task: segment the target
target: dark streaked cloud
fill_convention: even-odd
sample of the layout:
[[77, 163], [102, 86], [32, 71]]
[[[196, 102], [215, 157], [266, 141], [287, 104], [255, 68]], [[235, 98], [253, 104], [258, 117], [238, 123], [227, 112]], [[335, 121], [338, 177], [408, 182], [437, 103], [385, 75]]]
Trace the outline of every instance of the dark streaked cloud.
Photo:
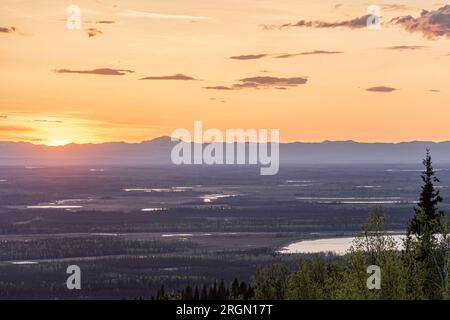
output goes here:
[[303, 77], [298, 77], [284, 78], [265, 76], [259, 76], [255, 77], [252, 77], [246, 78], [239, 80], [240, 82], [248, 84], [250, 83], [255, 84], [259, 86], [296, 86], [301, 84], [305, 84], [307, 81], [307, 79]]
[[86, 31], [86, 32], [90, 38], [93, 37], [103, 34], [104, 33], [100, 30], [95, 28], [88, 28]]
[[67, 73], [84, 74], [105, 75], [109, 75], [120, 76], [124, 75], [128, 73], [133, 73], [135, 72], [131, 70], [121, 69], [101, 68], [100, 69], [86, 70], [79, 70], [61, 69], [53, 70], [57, 73]]
[[182, 74], [174, 74], [176, 75], [166, 76], [150, 76], [139, 79], [141, 80], [178, 80], [185, 81], [198, 80], [198, 79]]
[[435, 39], [439, 37], [445, 37], [450, 38], [450, 5], [447, 5], [436, 10], [428, 11], [423, 9], [419, 17], [415, 18], [411, 15], [398, 17], [392, 19], [391, 23], [398, 25], [402, 27], [407, 31], [413, 33], [417, 32], [422, 34], [425, 38], [430, 39]]
[[291, 54], [282, 54], [274, 57], [277, 58], [289, 58], [298, 56], [309, 55], [331, 54], [340, 54], [344, 52], [334, 51], [315, 50], [313, 51], [303, 52]]
[[427, 91], [435, 93], [439, 93], [442, 91], [435, 89], [430, 89]]
[[331, 54], [340, 54], [344, 52], [337, 51], [315, 50], [313, 51], [307, 51], [298, 53], [278, 54], [258, 54], [244, 55], [234, 56], [230, 57], [230, 59], [241, 60], [248, 60], [261, 59], [263, 58], [272, 56], [274, 58], [288, 58], [305, 55], [310, 55]]
[[244, 55], [234, 56], [230, 57], [230, 59], [241, 60], [249, 60], [260, 59], [265, 57], [269, 55], [267, 54], [250, 54], [248, 55]]
[[330, 51], [318, 50], [314, 50], [316, 51], [303, 52], [299, 54], [302, 55], [308, 55], [325, 54], [340, 54], [344, 52], [334, 51]]
[[11, 27], [0, 27], [0, 33], [12, 33], [16, 32], [16, 28], [13, 26]]
[[47, 123], [63, 123], [63, 121], [59, 120], [47, 120], [39, 119], [35, 119], [34, 122]]
[[216, 98], [210, 98], [209, 100], [218, 102], [222, 103], [226, 103], [226, 101], [224, 100], [220, 100]]
[[218, 90], [236, 90], [250, 88], [257, 89], [272, 88], [279, 89], [283, 90], [289, 87], [295, 87], [299, 85], [306, 84], [308, 80], [306, 77], [296, 77], [284, 78], [280, 77], [260, 76], [250, 77], [241, 79], [236, 83], [231, 86], [222, 86], [204, 87], [205, 89]]
[[367, 22], [371, 15], [365, 15], [360, 17], [349, 20], [345, 20], [336, 22], [315, 21], [301, 20], [295, 23], [289, 23], [281, 25], [264, 25], [264, 29], [268, 30], [275, 29], [280, 29], [294, 27], [298, 27], [321, 28], [327, 28], [346, 27], [351, 29], [355, 29], [362, 28], [367, 26]]
[[86, 21], [83, 23], [98, 24], [114, 24], [118, 22], [111, 20], [100, 20], [98, 21]]
[[401, 45], [399, 46], [395, 46], [385, 47], [385, 49], [390, 50], [396, 50], [400, 51], [407, 50], [418, 50], [427, 48], [429, 48], [425, 46], [411, 45]]
[[[84, 24], [116, 24], [117, 22], [118, 21], [110, 20], [85, 20], [81, 22]], [[67, 19], [58, 19], [58, 21], [66, 22], [69, 20]]]
[[0, 119], [6, 119], [9, 117], [5, 115], [0, 115]]
[[366, 89], [366, 91], [375, 92], [381, 92], [385, 93], [388, 92], [392, 92], [398, 89], [396, 89], [396, 88], [384, 86], [374, 86], [376, 87], [371, 87]]
[[204, 89], [215, 90], [234, 90], [230, 87], [224, 86], [207, 86], [209, 87], [204, 87]]
[[[258, 89], [259, 87], [260, 86], [256, 83], [252, 82], [243, 82], [239, 83], [233, 84], [232, 89], [245, 89], [249, 88]], [[242, 81], [241, 79], [240, 81]]]
[[195, 16], [183, 15], [163, 13], [132, 10], [127, 10], [120, 13], [118, 14], [121, 16], [129, 17], [144, 18], [159, 19], [182, 20], [188, 20], [192, 21], [201, 20], [211, 20], [214, 18], [202, 16]]
[[[116, 24], [117, 22], [118, 21], [110, 20], [83, 20], [82, 23], [87, 24]], [[58, 21], [68, 22], [68, 19], [58, 19]]]

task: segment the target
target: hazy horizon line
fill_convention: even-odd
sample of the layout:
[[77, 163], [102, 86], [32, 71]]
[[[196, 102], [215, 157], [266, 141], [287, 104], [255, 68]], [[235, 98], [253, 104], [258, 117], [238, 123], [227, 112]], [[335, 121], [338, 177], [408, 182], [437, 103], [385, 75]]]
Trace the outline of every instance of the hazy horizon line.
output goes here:
[[[39, 146], [51, 148], [56, 148], [65, 147], [73, 145], [77, 146], [90, 145], [101, 145], [119, 143], [133, 145], [137, 145], [150, 142], [153, 142], [164, 139], [171, 140], [172, 138], [166, 135], [162, 135], [151, 139], [146, 140], [142, 140], [135, 142], [130, 142], [122, 140], [113, 141], [97, 142], [99, 143], [92, 142], [82, 143], [70, 142], [63, 145], [48, 145], [44, 143], [35, 142], [24, 140], [0, 140], [0, 143], [24, 143], [29, 144], [35, 146]], [[299, 140], [289, 141], [283, 141], [275, 142], [273, 143], [286, 144], [293, 144], [297, 143], [308, 144], [340, 143], [374, 144], [390, 144], [397, 145], [395, 144], [414, 143], [434, 143], [432, 144], [449, 143], [450, 141], [450, 137], [449, 140], [442, 140], [438, 141], [428, 140], [416, 140], [394, 141], [362, 141], [350, 139], [340, 140], [333, 140], [327, 139], [319, 141], [303, 141]], [[186, 141], [177, 139], [179, 140], [171, 142], [199, 143], [194, 141]], [[259, 143], [261, 142], [247, 141], [244, 143]], [[215, 141], [218, 143], [228, 143], [223, 141]], [[205, 144], [215, 143], [213, 142], [201, 142]], [[242, 142], [227, 142], [229, 143], [240, 143]]]

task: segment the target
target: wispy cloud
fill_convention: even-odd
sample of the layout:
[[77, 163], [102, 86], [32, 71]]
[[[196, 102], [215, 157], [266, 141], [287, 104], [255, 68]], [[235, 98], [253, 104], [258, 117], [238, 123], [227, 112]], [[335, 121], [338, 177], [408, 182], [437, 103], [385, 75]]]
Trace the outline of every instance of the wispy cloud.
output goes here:
[[186, 20], [210, 20], [213, 19], [209, 17], [199, 16], [182, 15], [174, 14], [160, 13], [143, 11], [133, 10], [126, 10], [119, 14], [126, 17], [148, 18], [155, 19], [165, 19]]
[[407, 31], [413, 33], [415, 32], [422, 33], [424, 37], [431, 40], [440, 37], [445, 37], [450, 38], [450, 4], [433, 11], [422, 10], [420, 17], [414, 18], [412, 15], [397, 17], [391, 20], [391, 23], [401, 26]]
[[[83, 24], [116, 24], [117, 22], [118, 21], [110, 20], [82, 20]], [[61, 21], [66, 22], [69, 20], [65, 19], [60, 19], [57, 21]]]
[[198, 79], [182, 74], [174, 74], [176, 75], [164, 76], [150, 76], [139, 79], [141, 80], [180, 80], [185, 81], [198, 80]]
[[351, 29], [355, 29], [362, 28], [367, 26], [367, 22], [371, 15], [365, 15], [360, 17], [349, 20], [346, 20], [334, 22], [329, 22], [314, 20], [315, 21], [301, 20], [295, 23], [290, 23], [279, 25], [264, 25], [264, 29], [268, 30], [277, 29], [296, 27], [321, 28], [327, 28], [346, 27]]
[[230, 57], [230, 59], [241, 60], [251, 60], [264, 58], [265, 57], [269, 55], [267, 54], [250, 54], [248, 55], [242, 55], [234, 56]]
[[60, 69], [54, 70], [54, 72], [59, 73], [66, 73], [83, 74], [104, 75], [109, 75], [120, 76], [124, 75], [128, 73], [133, 73], [135, 72], [131, 70], [121, 69], [99, 68], [101, 69], [85, 70], [80, 70]]
[[224, 86], [206, 86], [208, 87], [204, 87], [204, 89], [215, 90], [234, 90], [230, 87]]
[[208, 100], [215, 101], [222, 103], [226, 103], [226, 101], [224, 100], [220, 100], [216, 98], [211, 98]]
[[84, 21], [84, 23], [91, 24], [114, 24], [118, 22], [111, 20], [99, 20], [97, 21]]
[[255, 77], [252, 77], [246, 78], [239, 80], [241, 82], [247, 84], [255, 84], [259, 86], [296, 86], [301, 84], [305, 84], [308, 80], [304, 77], [297, 77], [285, 78], [265, 76], [259, 76]]
[[234, 56], [230, 57], [230, 59], [241, 60], [249, 60], [260, 59], [268, 57], [279, 58], [289, 58], [298, 56], [313, 55], [319, 55], [324, 54], [322, 55], [333, 54], [340, 54], [344, 52], [337, 51], [315, 50], [313, 51], [308, 51], [296, 53], [278, 54], [265, 54], [267, 53], [259, 54], [254, 54], [242, 55]]
[[22, 126], [0, 126], [0, 132], [22, 132], [35, 131], [36, 129], [34, 128]]
[[55, 120], [39, 119], [35, 119], [34, 122], [47, 123], [59, 123], [57, 124], [65, 123], [63, 121], [59, 120]]
[[214, 86], [204, 87], [204, 89], [215, 90], [236, 90], [249, 88], [258, 89], [276, 88], [277, 89], [287, 89], [287, 87], [297, 87], [295, 86], [306, 84], [308, 80], [306, 77], [296, 77], [284, 78], [280, 77], [260, 76], [252, 77], [241, 79], [236, 83], [231, 86]]
[[429, 48], [425, 46], [411, 45], [402, 45], [398, 46], [393, 46], [385, 47], [386, 50], [395, 50], [399, 51], [410, 50], [418, 50], [427, 48]]
[[375, 92], [380, 92], [385, 93], [392, 92], [398, 89], [395, 88], [386, 86], [374, 86], [376, 87], [371, 87], [366, 89], [366, 91]]
[[16, 28], [13, 26], [11, 27], [0, 27], [0, 33], [12, 33], [16, 32]]
[[274, 57], [277, 58], [289, 58], [298, 56], [311, 55], [319, 55], [326, 54], [324, 55], [335, 54], [340, 54], [344, 52], [336, 51], [329, 51], [319, 50], [316, 50], [312, 51], [304, 52], [289, 54], [282, 54]]
[[382, 11], [404, 11], [413, 9], [412, 7], [402, 4], [382, 4], [381, 7]]

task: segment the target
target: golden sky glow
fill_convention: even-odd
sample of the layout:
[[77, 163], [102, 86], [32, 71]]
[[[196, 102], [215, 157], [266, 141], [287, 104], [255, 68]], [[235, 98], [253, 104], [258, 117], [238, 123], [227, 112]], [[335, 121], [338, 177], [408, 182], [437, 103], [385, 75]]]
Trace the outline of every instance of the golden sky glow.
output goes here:
[[[312, 28], [306, 27], [272, 27], [304, 20], [332, 22], [347, 21], [366, 15], [368, 2], [359, 0], [328, 1], [322, 0], [153, 0], [126, 0], [20, 1], [2, 0], [0, 6], [0, 71], [0, 140], [62, 145], [68, 143], [97, 143], [109, 141], [137, 142], [169, 134], [176, 128], [192, 128], [194, 120], [202, 120], [205, 128], [279, 128], [281, 141], [310, 141], [337, 140], [375, 141], [450, 140], [450, 38], [442, 36], [433, 39], [420, 32], [410, 33], [401, 26], [387, 23], [394, 17], [410, 15], [418, 18], [422, 9], [437, 10], [446, 4], [414, 0], [395, 0], [391, 3], [373, 1], [382, 8], [382, 25], [380, 30], [343, 27]], [[243, 79], [256, 77], [291, 78], [307, 79], [305, 84], [266, 83], [255, 88], [237, 88]], [[81, 8], [82, 30], [69, 30], [66, 26], [66, 7], [73, 3]], [[374, 87], [396, 88], [391, 92], [367, 91]], [[204, 89], [207, 87], [225, 87], [230, 90]], [[287, 58], [276, 58], [285, 54], [297, 54]], [[194, 80], [180, 80], [182, 74]]]

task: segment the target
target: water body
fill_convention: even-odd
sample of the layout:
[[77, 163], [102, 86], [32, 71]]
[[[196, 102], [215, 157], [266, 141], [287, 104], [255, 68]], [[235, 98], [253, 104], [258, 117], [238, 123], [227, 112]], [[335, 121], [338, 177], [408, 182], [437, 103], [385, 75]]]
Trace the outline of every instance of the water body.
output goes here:
[[193, 234], [165, 234], [161, 235], [161, 237], [166, 238], [170, 238], [175, 237], [173, 238], [180, 237], [193, 237]]
[[171, 188], [127, 188], [122, 190], [125, 192], [143, 192], [148, 193], [152, 192], [163, 193], [182, 192], [184, 192], [188, 190], [189, 189], [182, 187], [184, 188], [177, 187], [173, 187]]
[[161, 211], [165, 211], [168, 209], [162, 208], [144, 208], [140, 210], [143, 212], [154, 212]]
[[324, 204], [397, 204], [416, 203], [417, 201], [408, 200], [400, 197], [296, 197], [296, 199], [300, 201], [305, 202]]
[[369, 189], [380, 188], [383, 186], [375, 185], [359, 185], [361, 186], [356, 186], [356, 188], [361, 189]]
[[220, 199], [232, 197], [236, 196], [235, 195], [229, 194], [210, 194], [208, 195], [204, 195], [200, 197], [203, 201], [205, 203], [210, 203]]
[[13, 261], [15, 262], [11, 262], [11, 264], [16, 265], [33, 265], [38, 264], [38, 262], [32, 261]]
[[[341, 255], [345, 254], [350, 248], [355, 237], [341, 237], [339, 238], [333, 238], [301, 241], [293, 243], [285, 247], [277, 252], [284, 254], [309, 253], [315, 253], [332, 252], [336, 254]], [[404, 235], [391, 235], [396, 242], [398, 248], [400, 248], [402, 244], [405, 237]]]
[[82, 206], [77, 206], [59, 205], [37, 205], [35, 206], [27, 206], [27, 209], [61, 209], [65, 210], [76, 209], [80, 209], [84, 207]]

